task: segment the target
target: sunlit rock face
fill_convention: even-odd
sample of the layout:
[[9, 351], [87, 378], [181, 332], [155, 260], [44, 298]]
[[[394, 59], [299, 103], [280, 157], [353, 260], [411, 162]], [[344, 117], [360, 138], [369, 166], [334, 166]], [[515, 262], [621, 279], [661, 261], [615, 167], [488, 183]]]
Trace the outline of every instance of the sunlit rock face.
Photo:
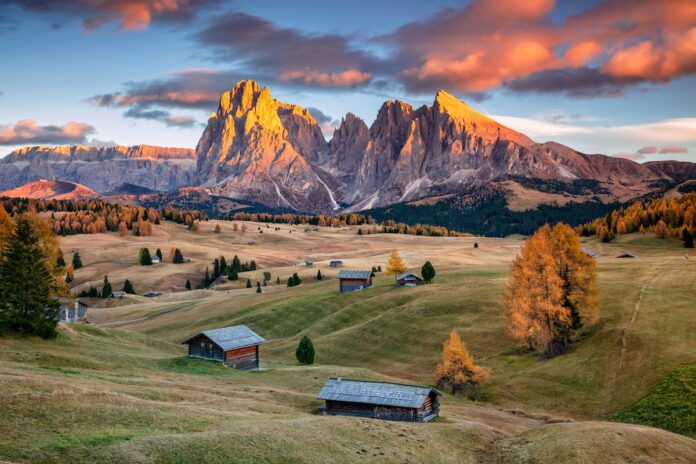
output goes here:
[[106, 147], [77, 146], [52, 147], [40, 146], [27, 147], [14, 151], [0, 160], [0, 190], [12, 189], [37, 180], [65, 180], [84, 185], [98, 192], [103, 193], [114, 189], [126, 183], [137, 185], [160, 191], [169, 191], [191, 184], [196, 169], [195, 152], [191, 149], [156, 147], [147, 145]]
[[334, 207], [329, 190], [309, 160], [317, 160], [321, 153], [327, 149], [327, 144], [316, 121], [307, 110], [295, 105], [286, 104], [272, 98], [268, 88], [262, 88], [255, 81], [241, 81], [231, 90], [222, 94], [217, 111], [212, 114], [196, 148], [197, 158], [197, 181], [199, 185], [210, 188], [213, 192], [235, 198], [255, 201], [272, 207], [289, 208], [305, 211], [331, 211]]

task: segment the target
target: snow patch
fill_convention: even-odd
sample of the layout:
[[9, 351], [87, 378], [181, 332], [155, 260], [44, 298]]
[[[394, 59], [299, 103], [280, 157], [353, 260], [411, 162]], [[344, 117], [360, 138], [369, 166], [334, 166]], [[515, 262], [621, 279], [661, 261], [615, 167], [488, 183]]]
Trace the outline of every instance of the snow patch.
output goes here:
[[286, 205], [294, 210], [296, 210], [296, 209], [287, 199], [281, 192], [279, 187], [276, 182], [272, 179], [270, 179], [274, 186], [277, 194]]
[[329, 196], [331, 202], [333, 206], [333, 210], [337, 210], [340, 209], [340, 206], [336, 201], [332, 192], [324, 181], [317, 175], [316, 177], [319, 182], [323, 185], [327, 192]]

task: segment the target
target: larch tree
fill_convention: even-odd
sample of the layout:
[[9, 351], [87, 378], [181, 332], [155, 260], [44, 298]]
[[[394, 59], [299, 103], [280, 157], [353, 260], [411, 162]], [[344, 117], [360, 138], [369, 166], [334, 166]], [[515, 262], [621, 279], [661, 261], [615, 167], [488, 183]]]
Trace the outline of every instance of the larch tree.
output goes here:
[[437, 368], [435, 379], [438, 388], [450, 387], [453, 394], [459, 391], [466, 391], [468, 394], [475, 393], [480, 386], [488, 379], [489, 375], [488, 371], [480, 367], [475, 365], [473, 358], [467, 350], [456, 331], [452, 330], [449, 337], [445, 342], [443, 346], [442, 359]]
[[598, 318], [598, 306], [596, 282], [596, 262], [582, 252], [579, 239], [572, 228], [564, 224], [558, 224], [553, 228], [547, 225], [538, 230], [524, 245], [519, 256], [514, 260], [505, 298], [508, 322], [508, 334], [523, 346], [548, 358], [561, 354], [566, 351], [575, 333], [585, 324], [594, 324]]
[[0, 263], [0, 330], [6, 329], [47, 338], [55, 337], [59, 308], [56, 293], [55, 279], [49, 270], [48, 259], [41, 245], [39, 236], [33, 227], [33, 221], [24, 214], [17, 219], [15, 228], [6, 245]]
[[395, 278], [400, 274], [404, 273], [408, 269], [399, 255], [397, 250], [393, 249], [388, 260], [387, 265], [386, 272], [389, 274], [393, 274]]

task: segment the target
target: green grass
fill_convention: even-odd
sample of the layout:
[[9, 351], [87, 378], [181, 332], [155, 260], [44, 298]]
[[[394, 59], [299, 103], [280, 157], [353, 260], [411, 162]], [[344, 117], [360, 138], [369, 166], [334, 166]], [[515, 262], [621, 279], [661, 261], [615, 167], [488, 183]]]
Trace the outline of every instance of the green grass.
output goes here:
[[696, 437], [696, 365], [682, 367], [675, 370], [663, 379], [652, 392], [633, 406], [610, 417], [612, 420], [647, 425], [660, 428], [689, 436]]

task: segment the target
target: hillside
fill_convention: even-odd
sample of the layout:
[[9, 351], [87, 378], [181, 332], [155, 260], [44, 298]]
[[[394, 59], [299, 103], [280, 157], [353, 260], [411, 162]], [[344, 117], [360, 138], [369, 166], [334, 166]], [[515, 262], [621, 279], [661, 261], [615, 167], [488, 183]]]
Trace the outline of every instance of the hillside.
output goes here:
[[79, 200], [96, 199], [102, 196], [93, 190], [83, 185], [72, 182], [57, 180], [53, 181], [47, 180], [40, 180], [25, 184], [17, 188], [0, 192], [0, 197], [43, 199], [70, 200]]

